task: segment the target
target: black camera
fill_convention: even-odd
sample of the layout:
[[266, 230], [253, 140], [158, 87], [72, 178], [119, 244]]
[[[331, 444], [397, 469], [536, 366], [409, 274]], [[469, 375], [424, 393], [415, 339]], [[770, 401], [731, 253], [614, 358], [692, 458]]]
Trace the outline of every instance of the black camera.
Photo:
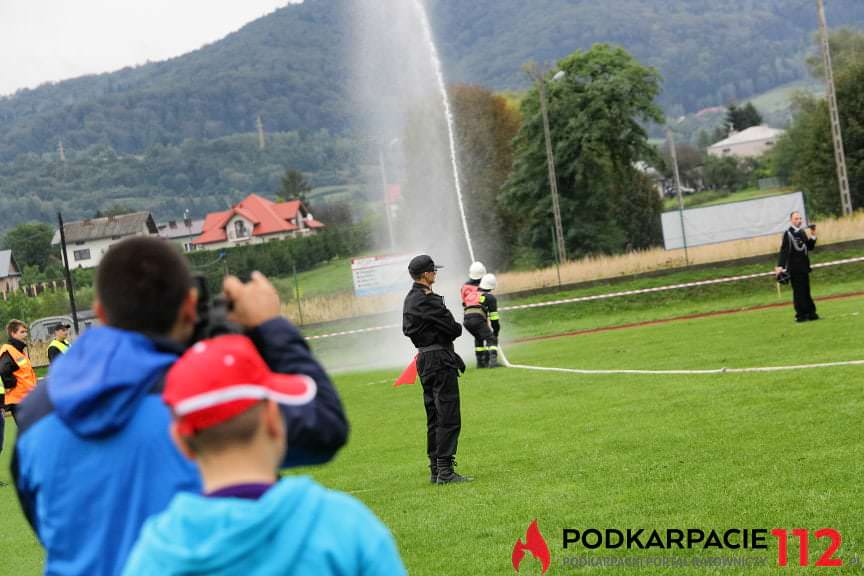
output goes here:
[[243, 334], [243, 327], [228, 320], [228, 318], [233, 306], [232, 302], [223, 295], [211, 296], [206, 277], [202, 275], [195, 275], [194, 280], [198, 292], [197, 311], [197, 320], [191, 342], [196, 342], [226, 334]]

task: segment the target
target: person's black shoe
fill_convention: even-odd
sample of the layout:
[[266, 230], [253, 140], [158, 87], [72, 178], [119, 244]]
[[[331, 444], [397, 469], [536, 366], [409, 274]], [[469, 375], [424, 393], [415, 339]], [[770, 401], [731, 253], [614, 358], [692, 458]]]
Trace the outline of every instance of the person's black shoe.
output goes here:
[[815, 321], [820, 319], [820, 317], [818, 314], [814, 313], [808, 317], [809, 322], [810, 321]]
[[796, 317], [796, 320], [794, 320], [798, 323], [801, 323], [806, 322], [810, 320], [810, 318], [806, 317]]
[[430, 469], [430, 483], [435, 484], [437, 483], [438, 473], [439, 475], [439, 470], [435, 459], [431, 459], [429, 467]]
[[454, 467], [456, 464], [455, 459], [451, 457], [452, 458], [439, 458], [437, 462], [438, 466], [438, 476], [436, 480], [436, 484], [444, 484], [470, 482], [474, 478], [463, 476], [455, 472]]
[[451, 469], [448, 471], [439, 472], [439, 474], [436, 483], [440, 485], [444, 484], [457, 483], [470, 482], [474, 479], [470, 477], [462, 476]]

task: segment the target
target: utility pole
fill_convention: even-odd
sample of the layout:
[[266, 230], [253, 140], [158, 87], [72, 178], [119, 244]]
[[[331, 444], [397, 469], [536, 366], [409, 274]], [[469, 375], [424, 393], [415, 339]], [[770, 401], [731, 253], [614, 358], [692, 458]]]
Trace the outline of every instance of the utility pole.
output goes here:
[[679, 216], [682, 235], [685, 259], [685, 265], [689, 267], [689, 259], [684, 216], [684, 207], [677, 156], [677, 152], [673, 134], [670, 128], [667, 127], [667, 139], [669, 144], [674, 176], [674, 181], [679, 207]]
[[266, 142], [264, 132], [263, 124], [260, 114], [256, 116], [256, 126], [258, 137], [258, 144], [259, 150], [264, 150], [266, 146]]
[[66, 282], [68, 295], [75, 334], [79, 336], [79, 323], [75, 298], [73, 280], [70, 272], [66, 241], [64, 224], [62, 214], [57, 212], [61, 244], [62, 256], [64, 270], [64, 274]]
[[835, 156], [835, 160], [841, 200], [842, 211], [844, 215], [850, 215], [853, 210], [845, 160], [845, 153], [842, 136], [830, 50], [829, 36], [824, 4], [824, 0], [817, 0], [822, 54], [826, 85]]
[[530, 63], [523, 68], [532, 80], [536, 82], [538, 88], [543, 126], [552, 203], [555, 233], [558, 255], [561, 262], [567, 262], [567, 256], [563, 232], [556, 175], [548, 114], [548, 107], [545, 80], [545, 71], [534, 63]]

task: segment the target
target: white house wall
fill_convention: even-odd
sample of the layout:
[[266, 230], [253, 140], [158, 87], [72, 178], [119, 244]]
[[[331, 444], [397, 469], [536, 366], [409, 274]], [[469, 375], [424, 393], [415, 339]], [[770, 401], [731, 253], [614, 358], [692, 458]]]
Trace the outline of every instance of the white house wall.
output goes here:
[[[98, 265], [109, 247], [131, 236], [131, 235], [114, 239], [110, 238], [104, 238], [80, 242], [67, 243], [67, 252], [70, 269], [85, 268], [85, 269], [94, 268]], [[90, 251], [89, 258], [79, 260], [75, 258], [76, 251], [86, 250]], [[139, 235], [149, 235], [145, 226]], [[60, 256], [62, 262], [62, 248], [60, 248]]]
[[275, 240], [279, 240], [293, 238], [297, 236], [297, 232], [289, 232], [278, 234], [272, 234], [261, 237], [259, 236], [254, 236], [238, 241], [225, 241], [196, 245], [196, 249], [203, 250], [218, 250], [235, 247], [260, 244]]

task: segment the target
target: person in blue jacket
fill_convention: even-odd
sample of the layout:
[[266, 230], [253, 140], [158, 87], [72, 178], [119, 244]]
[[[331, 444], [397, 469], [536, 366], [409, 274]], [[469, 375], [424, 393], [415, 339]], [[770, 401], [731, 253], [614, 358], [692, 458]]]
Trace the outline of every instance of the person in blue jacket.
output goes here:
[[[119, 575], [146, 519], [164, 510], [179, 492], [199, 493], [202, 483], [194, 464], [179, 452], [169, 437], [170, 412], [160, 398], [166, 372], [185, 350], [194, 332], [197, 315], [197, 295], [186, 259], [169, 242], [153, 237], [133, 237], [111, 247], [101, 261], [96, 275], [96, 297], [93, 308], [104, 326], [88, 329], [69, 350], [52, 364], [45, 384], [36, 388], [19, 408], [19, 430], [11, 469], [21, 507], [46, 551], [45, 574], [102, 576]], [[244, 327], [273, 372], [308, 375], [316, 384], [316, 398], [303, 405], [281, 407], [289, 449], [282, 463], [286, 466], [327, 462], [347, 440], [348, 426], [339, 397], [326, 374], [295, 327], [280, 316], [279, 296], [266, 278], [256, 273], [246, 285], [232, 276], [224, 280], [225, 295], [233, 304], [232, 320]]]
[[278, 477], [278, 467], [287, 445], [279, 405], [302, 405], [315, 396], [315, 382], [303, 375], [272, 374], [245, 335], [224, 335], [195, 344], [168, 372], [163, 397], [175, 415], [170, 434], [180, 450], [198, 465], [204, 485], [202, 494], [183, 493], [176, 496], [166, 511], [148, 520], [124, 570], [125, 576], [175, 576], [197, 574], [229, 576], [311, 575], [320, 576], [397, 576], [406, 574], [391, 534], [372, 512], [351, 496], [325, 489], [307, 477]]

